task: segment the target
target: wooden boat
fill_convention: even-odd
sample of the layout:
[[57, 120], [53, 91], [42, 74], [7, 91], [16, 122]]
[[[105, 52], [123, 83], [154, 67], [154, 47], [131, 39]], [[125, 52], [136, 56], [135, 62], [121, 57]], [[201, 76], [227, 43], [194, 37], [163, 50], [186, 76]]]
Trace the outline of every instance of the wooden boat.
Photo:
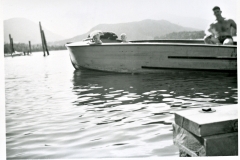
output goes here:
[[237, 48], [236, 41], [234, 45], [207, 45], [201, 40], [153, 40], [147, 41], [141, 40], [143, 41], [131, 41], [131, 43], [121, 43], [118, 41], [114, 41], [114, 43], [103, 43], [99, 45], [91, 45], [84, 42], [78, 42], [66, 44], [66, 46], [69, 51], [71, 61], [75, 69], [84, 68], [103, 71], [124, 72], [134, 73], [145, 72], [149, 72], [159, 70], [173, 69], [188, 70], [196, 70], [219, 71], [237, 71]]

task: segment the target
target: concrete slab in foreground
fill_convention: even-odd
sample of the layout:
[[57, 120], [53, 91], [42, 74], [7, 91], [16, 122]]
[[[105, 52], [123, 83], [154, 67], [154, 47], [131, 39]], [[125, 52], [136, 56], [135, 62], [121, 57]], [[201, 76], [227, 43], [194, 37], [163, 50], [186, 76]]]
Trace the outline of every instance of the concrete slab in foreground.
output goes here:
[[175, 124], [173, 124], [173, 138], [174, 144], [178, 146], [180, 151], [180, 156], [188, 155], [189, 156], [229, 156], [238, 155], [238, 105], [225, 105], [227, 106], [213, 107], [211, 108], [217, 110], [214, 112], [199, 112], [201, 108], [194, 109], [186, 111], [180, 111], [175, 114]]

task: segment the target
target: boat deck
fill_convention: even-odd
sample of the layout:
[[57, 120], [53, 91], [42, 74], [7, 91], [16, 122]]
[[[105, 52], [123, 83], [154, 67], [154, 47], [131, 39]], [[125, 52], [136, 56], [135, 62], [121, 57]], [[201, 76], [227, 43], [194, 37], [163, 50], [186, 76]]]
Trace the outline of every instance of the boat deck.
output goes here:
[[[187, 46], [187, 45], [192, 46], [198, 46], [215, 47], [237, 47], [237, 41], [234, 41], [234, 45], [217, 45], [205, 44], [203, 40], [140, 40], [128, 41], [131, 43], [121, 43], [121, 41], [119, 40], [106, 40], [106, 42], [103, 38], [103, 43], [101, 45], [105, 46], [105, 45], [109, 46], [116, 45], [132, 46], [133, 45], [170, 45], [174, 46], [178, 45]], [[88, 44], [87, 41], [81, 41], [79, 42], [70, 42], [65, 45], [68, 46], [98, 46], [100, 45], [98, 44]]]

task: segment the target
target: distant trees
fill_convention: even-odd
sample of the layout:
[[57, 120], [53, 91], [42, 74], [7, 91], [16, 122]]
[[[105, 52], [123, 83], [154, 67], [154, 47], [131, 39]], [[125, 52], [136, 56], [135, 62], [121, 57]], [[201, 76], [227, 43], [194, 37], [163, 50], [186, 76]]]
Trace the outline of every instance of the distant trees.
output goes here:
[[10, 53], [10, 44], [6, 44], [5, 42], [4, 47], [4, 53]]
[[182, 32], [175, 32], [167, 34], [162, 36], [158, 36], [154, 37], [155, 40], [162, 39], [203, 39], [205, 35], [204, 31], [184, 31]]
[[[29, 50], [29, 44], [21, 43], [14, 43], [14, 47], [15, 51], [22, 52], [28, 52]], [[66, 50], [66, 47], [63, 45], [48, 45], [48, 49], [51, 50]], [[38, 44], [33, 45], [31, 47], [31, 51], [34, 52], [42, 51], [42, 45]], [[4, 46], [4, 54], [9, 53], [10, 53], [10, 45], [9, 43], [5, 43]]]

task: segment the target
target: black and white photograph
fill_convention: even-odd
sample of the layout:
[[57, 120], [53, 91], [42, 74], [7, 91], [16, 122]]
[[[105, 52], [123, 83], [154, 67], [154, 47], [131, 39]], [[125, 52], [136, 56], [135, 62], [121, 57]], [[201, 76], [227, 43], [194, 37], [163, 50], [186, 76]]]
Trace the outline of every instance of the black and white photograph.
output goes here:
[[238, 92], [237, 27], [239, 19], [238, 12], [239, 0], [1, 0], [1, 31], [2, 53], [0, 60], [1, 152], [0, 159], [142, 159], [173, 159], [185, 157], [211, 157], [238, 159]]

